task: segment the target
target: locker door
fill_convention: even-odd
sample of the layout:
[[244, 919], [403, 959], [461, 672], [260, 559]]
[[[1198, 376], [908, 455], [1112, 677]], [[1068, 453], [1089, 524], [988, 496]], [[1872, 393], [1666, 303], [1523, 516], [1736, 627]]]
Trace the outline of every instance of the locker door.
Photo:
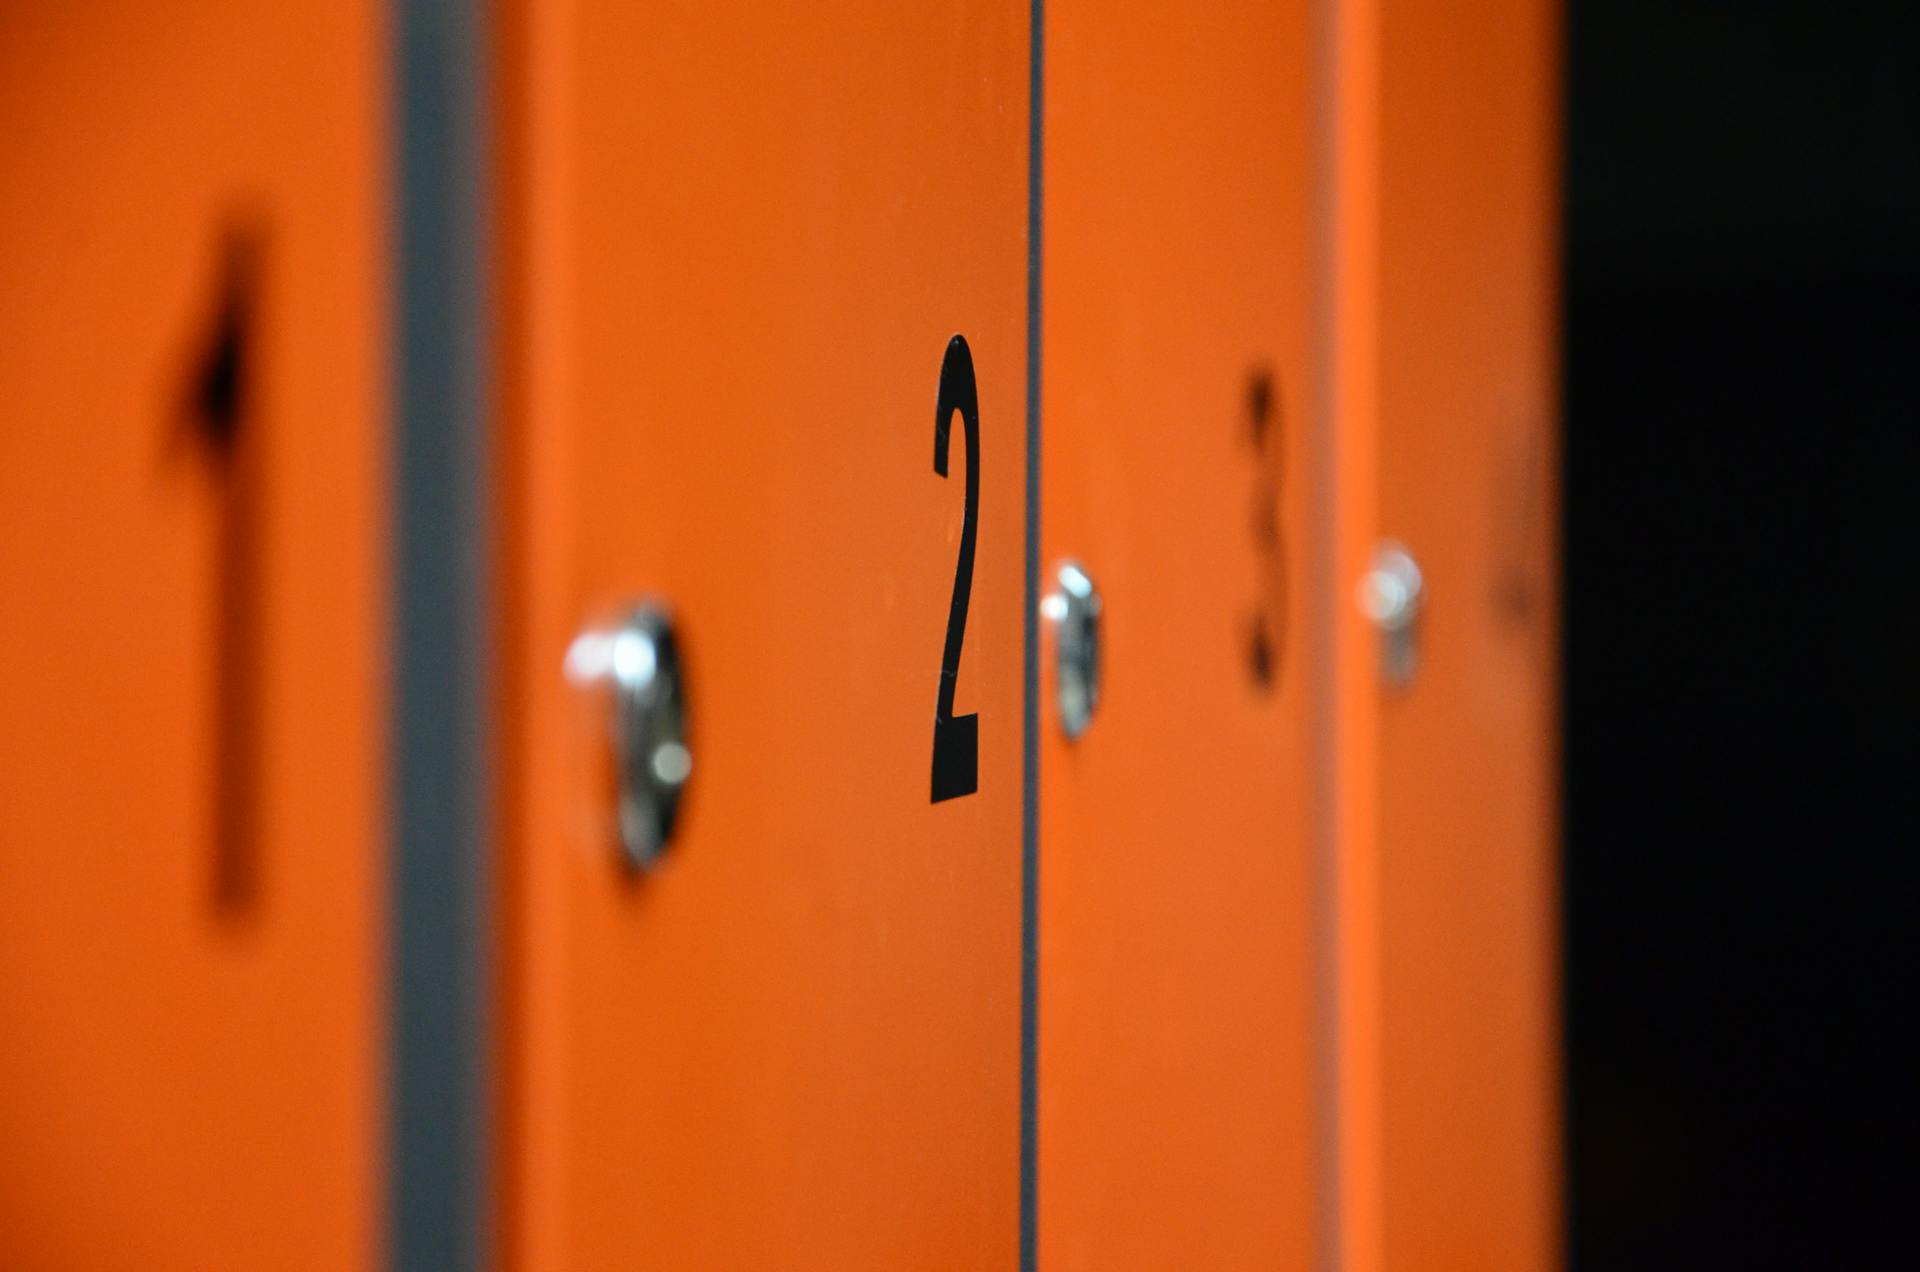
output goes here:
[[18, 1268], [343, 1268], [371, 1263], [379, 1247], [380, 912], [383, 893], [380, 489], [384, 443], [384, 45], [379, 7], [353, 0], [329, 5], [98, 3], [0, 8], [0, 15], [0, 690], [0, 1262]]
[[[527, 1268], [1006, 1266], [1016, 1252], [1019, 1137], [1022, 693], [1029, 13], [1022, 3], [847, 1], [760, 10], [586, 2], [510, 7], [505, 34], [504, 272], [507, 878], [503, 1199], [507, 1262]], [[606, 720], [562, 671], [582, 627], [647, 595], [670, 605], [684, 667], [691, 773], [672, 842], [650, 871], [625, 864], [609, 824]], [[946, 717], [975, 719], [976, 789], [934, 800], [934, 731], [944, 667], [957, 675]], [[955, 337], [970, 355], [978, 428], [950, 409], [936, 446], [936, 406]]]
[[[1348, 1247], [1358, 1268], [1547, 1268], [1559, 1260], [1556, 1015], [1554, 466], [1556, 461], [1557, 17], [1541, 0], [1491, 0], [1468, 11], [1424, 0], [1345, 5], [1345, 248], [1349, 391], [1341, 421], [1347, 435], [1345, 578], [1387, 583], [1362, 587], [1383, 629], [1348, 614], [1343, 928], [1349, 937], [1346, 1068]], [[1410, 561], [1420, 577], [1416, 606], [1396, 611]]]
[[1108, 5], [1056, 0], [1046, 5], [1043, 588], [1067, 558], [1081, 564], [1102, 595], [1101, 702], [1078, 741], [1065, 740], [1050, 670], [1041, 735], [1039, 1266], [1044, 1268], [1305, 1267], [1312, 1261], [1313, 874], [1310, 857], [1312, 646], [1308, 625], [1311, 409], [1312, 5]]

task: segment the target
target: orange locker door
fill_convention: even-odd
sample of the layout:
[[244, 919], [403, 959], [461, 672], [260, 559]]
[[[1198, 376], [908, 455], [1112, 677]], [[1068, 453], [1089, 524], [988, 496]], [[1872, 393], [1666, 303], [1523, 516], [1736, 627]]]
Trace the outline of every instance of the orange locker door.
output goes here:
[[1179, 5], [1053, 0], [1046, 6], [1042, 589], [1071, 558], [1101, 594], [1101, 700], [1081, 737], [1066, 740], [1051, 659], [1041, 733], [1039, 1263], [1044, 1269], [1307, 1267], [1313, 1259], [1314, 1053], [1310, 551], [1312, 410], [1313, 5]]
[[[504, 245], [506, 909], [502, 1199], [506, 1263], [524, 1269], [1009, 1266], [1018, 1247], [1029, 21], [1023, 3], [847, 1], [756, 10], [585, 1], [510, 6], [504, 36]], [[612, 816], [605, 706], [568, 680], [594, 667], [582, 627], [649, 595], [670, 606], [682, 663], [691, 771], [671, 844], [650, 870], [624, 861]], [[957, 768], [935, 789], [936, 718]]]
[[0, 607], [0, 1225], [0, 1265], [23, 1268], [345, 1268], [375, 1262], [380, 1246], [381, 909], [384, 883], [381, 496], [384, 438], [385, 17], [377, 4], [96, 3], [0, 7]]
[[1341, 5], [1337, 68], [1340, 120], [1342, 577], [1361, 594], [1343, 605], [1341, 984], [1344, 1246], [1354, 1268], [1542, 1269], [1559, 1261], [1556, 973], [1556, 610], [1553, 518], [1556, 456], [1558, 15], [1544, 0], [1489, 0], [1466, 9], [1429, 0], [1357, 0]]

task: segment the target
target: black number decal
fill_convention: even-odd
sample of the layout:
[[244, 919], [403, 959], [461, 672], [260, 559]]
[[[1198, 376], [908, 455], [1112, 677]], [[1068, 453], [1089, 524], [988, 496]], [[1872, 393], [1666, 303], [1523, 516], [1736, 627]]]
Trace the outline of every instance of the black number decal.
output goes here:
[[979, 507], [980, 465], [979, 440], [980, 427], [977, 388], [970, 350], [963, 336], [954, 335], [947, 346], [939, 379], [934, 436], [934, 470], [943, 478], [947, 476], [951, 417], [956, 411], [962, 416], [966, 453], [966, 476], [962, 532], [941, 665], [934, 722], [931, 797], [933, 803], [975, 793], [978, 788], [978, 714], [954, 717], [953, 706], [974, 570]]
[[1262, 368], [1250, 378], [1248, 394], [1248, 419], [1251, 440], [1260, 468], [1252, 509], [1253, 540], [1259, 563], [1261, 597], [1254, 610], [1248, 630], [1247, 663], [1251, 680], [1262, 692], [1272, 692], [1283, 663], [1287, 596], [1286, 560], [1280, 522], [1279, 464], [1284, 448], [1281, 428], [1283, 421], [1271, 372]]
[[253, 902], [259, 888], [257, 850], [259, 779], [257, 760], [262, 741], [257, 698], [261, 658], [261, 526], [259, 447], [250, 422], [255, 373], [253, 345], [261, 240], [257, 227], [236, 223], [224, 239], [219, 290], [201, 354], [191, 369], [185, 406], [190, 432], [200, 440], [217, 482], [219, 500], [215, 579], [215, 638], [210, 651], [214, 689], [212, 791], [214, 806], [214, 899], [221, 909], [243, 908]]

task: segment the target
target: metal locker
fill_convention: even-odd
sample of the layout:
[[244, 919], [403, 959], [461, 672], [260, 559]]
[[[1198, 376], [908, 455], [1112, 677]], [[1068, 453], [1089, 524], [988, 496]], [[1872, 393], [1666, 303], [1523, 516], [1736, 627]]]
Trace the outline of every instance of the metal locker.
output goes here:
[[1341, 4], [1335, 21], [1336, 401], [1340, 596], [1337, 736], [1331, 757], [1339, 854], [1336, 892], [1340, 1249], [1353, 1268], [1541, 1268], [1559, 1261], [1556, 975], [1557, 619], [1555, 544], [1559, 20], [1554, 6], [1530, 0], [1496, 0], [1468, 11], [1418, 0]]
[[[842, 2], [733, 16], [718, 8], [599, 3], [509, 6], [502, 83], [504, 718], [503, 1261], [523, 1268], [983, 1266], [1014, 1258], [1018, 1217], [1028, 206], [1028, 10], [1021, 4]], [[614, 814], [618, 765], [640, 746], [640, 783], [669, 770], [685, 783], [663, 851]], [[645, 699], [670, 622], [685, 733]]]
[[380, 6], [352, 1], [328, 5], [6, 5], [0, 18], [0, 518], [0, 1115], [0, 1262], [19, 1267], [365, 1267], [381, 1249], [384, 578], [386, 47]]
[[1042, 562], [1047, 587], [1066, 561], [1090, 577], [1099, 596], [1099, 703], [1077, 738], [1064, 732], [1058, 659], [1044, 679], [1040, 762], [1039, 1265], [1046, 1268], [1303, 1267], [1314, 1262], [1315, 1114], [1314, 623], [1315, 343], [1315, 11], [1310, 4], [1173, 6], [1053, 0], [1046, 7]]

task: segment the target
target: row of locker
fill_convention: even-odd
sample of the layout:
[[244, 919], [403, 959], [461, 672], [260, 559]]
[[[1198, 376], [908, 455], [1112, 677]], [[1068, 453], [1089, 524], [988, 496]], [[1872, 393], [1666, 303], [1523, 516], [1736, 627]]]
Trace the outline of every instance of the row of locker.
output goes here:
[[[1553, 950], [1555, 12], [1541, 0], [1129, 4], [850, 0], [762, 7], [501, 0], [483, 14], [403, 4], [102, 3], [0, 10], [0, 854], [0, 1264], [9, 1267], [1146, 1267], [1543, 1268], [1557, 1253]], [[670, 605], [684, 668], [692, 771], [666, 853], [636, 871], [610, 831], [605, 719], [562, 669], [584, 627], [644, 596]], [[1063, 730], [1047, 594], [1070, 559], [1100, 590], [1099, 704], [1077, 738]], [[928, 793], [939, 728], [969, 718], [970, 789]], [[945, 391], [957, 337], [971, 366], [972, 415]]]

